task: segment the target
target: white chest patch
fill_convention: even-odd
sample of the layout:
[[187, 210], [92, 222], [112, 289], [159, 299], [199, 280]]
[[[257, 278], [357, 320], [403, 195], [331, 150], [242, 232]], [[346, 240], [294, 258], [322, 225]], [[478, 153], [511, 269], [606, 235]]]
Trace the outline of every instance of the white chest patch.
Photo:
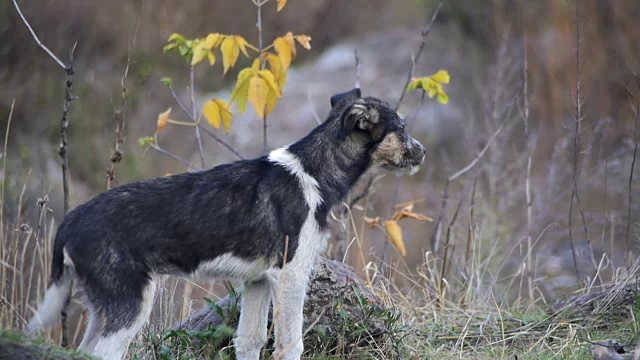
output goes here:
[[297, 178], [300, 183], [306, 202], [313, 214], [322, 201], [317, 180], [305, 172], [303, 166], [299, 160], [285, 148], [281, 148], [272, 151], [268, 157], [269, 161], [284, 167], [297, 177]]
[[308, 206], [309, 211], [300, 231], [298, 243], [298, 247], [291, 263], [288, 265], [307, 272], [311, 269], [319, 253], [325, 249], [327, 240], [329, 236], [328, 232], [321, 231], [315, 218], [315, 214], [319, 206], [322, 202], [319, 185], [316, 179], [304, 171], [304, 168], [299, 159], [286, 148], [281, 148], [272, 151], [268, 156], [268, 160], [285, 168], [298, 179], [306, 202]]

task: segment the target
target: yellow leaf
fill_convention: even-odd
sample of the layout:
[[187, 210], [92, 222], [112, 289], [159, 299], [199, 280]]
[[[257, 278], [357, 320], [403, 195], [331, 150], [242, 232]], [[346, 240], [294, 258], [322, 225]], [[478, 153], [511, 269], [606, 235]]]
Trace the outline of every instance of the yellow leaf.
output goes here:
[[246, 108], [246, 103], [248, 99], [249, 83], [251, 77], [258, 73], [252, 68], [244, 68], [238, 75], [238, 80], [234, 89], [230, 97], [229, 103], [231, 103], [236, 100], [241, 113], [244, 113]]
[[266, 108], [265, 112], [265, 116], [271, 113], [275, 107], [276, 104], [279, 97], [277, 93], [271, 88], [270, 87], [269, 92], [267, 98]]
[[427, 77], [422, 79], [422, 87], [427, 93], [430, 98], [432, 98], [437, 94], [438, 90], [438, 86], [442, 86], [431, 79]]
[[448, 104], [449, 100], [449, 98], [447, 94], [443, 91], [442, 91], [437, 94], [437, 101], [441, 103], [442, 104]]
[[433, 222], [433, 218], [423, 214], [413, 212], [408, 208], [406, 208], [399, 212], [396, 212], [392, 218], [392, 220], [397, 221], [402, 220], [400, 219], [408, 218], [423, 221]]
[[157, 121], [157, 131], [159, 131], [163, 130], [166, 126], [169, 120], [169, 116], [171, 111], [171, 107], [164, 112], [159, 114]]
[[223, 60], [224, 74], [232, 67], [234, 66], [239, 56], [239, 48], [234, 38], [228, 37], [223, 40], [221, 47], [221, 51], [223, 56]]
[[281, 96], [281, 92], [278, 85], [276, 84], [274, 75], [273, 74], [270, 70], [262, 70], [258, 72], [258, 75], [264, 79], [272, 90], [276, 92], [274, 93], [279, 97]]
[[233, 114], [230, 112], [229, 108], [229, 104], [227, 103], [223, 100], [219, 99], [215, 99], [214, 101], [218, 106], [219, 111], [222, 122], [223, 125], [227, 134], [229, 133]]
[[203, 107], [203, 113], [207, 120], [215, 129], [220, 129], [221, 119], [220, 111], [218, 105], [214, 100], [210, 100], [205, 103]]
[[287, 74], [286, 71], [283, 71], [282, 65], [279, 57], [271, 53], [267, 53], [266, 59], [278, 85], [280, 89], [283, 89], [286, 82], [286, 78]]
[[264, 119], [265, 109], [268, 95], [269, 91], [269, 87], [266, 81], [262, 78], [258, 76], [255, 76], [250, 79], [249, 84], [248, 99], [251, 103], [256, 111], [260, 119]]
[[282, 10], [286, 5], [287, 4], [287, 0], [277, 0], [277, 10], [278, 12]]
[[390, 220], [385, 222], [385, 226], [387, 230], [390, 239], [392, 243], [398, 250], [398, 251], [403, 257], [406, 256], [406, 251], [403, 239], [402, 230], [396, 221]]
[[198, 41], [193, 47], [193, 54], [191, 64], [192, 66], [196, 65], [203, 60], [204, 60], [207, 55], [207, 53], [210, 51], [206, 48], [205, 44], [206, 45], [204, 41]]
[[260, 59], [258, 58], [256, 58], [252, 64], [251, 70], [252, 70], [255, 75], [260, 69]]
[[235, 34], [234, 39], [237, 45], [242, 52], [246, 57], [249, 57], [249, 55], [246, 48], [247, 48], [248, 43], [247, 42], [242, 36], [236, 35]]
[[221, 34], [217, 33], [211, 33], [209, 34], [208, 34], [205, 40], [205, 42], [207, 49], [214, 49], [218, 47], [222, 42], [224, 38]]
[[215, 63], [216, 59], [214, 54], [210, 51], [208, 51], [207, 56], [210, 66], [213, 66]]
[[433, 80], [442, 84], [449, 84], [450, 82], [450, 76], [447, 70], [440, 70], [435, 74], [431, 76]]
[[312, 38], [306, 35], [298, 35], [296, 38], [296, 39], [305, 49], [310, 50], [311, 48], [310, 42]]
[[417, 88], [421, 88], [422, 86], [422, 79], [418, 78], [412, 78], [412, 80], [410, 83], [407, 88], [407, 91], [411, 91]]
[[284, 37], [288, 44], [291, 49], [292, 58], [295, 59], [296, 55], [296, 51], [294, 37], [292, 33], [293, 32], [288, 32]]
[[292, 55], [292, 51], [290, 46], [287, 40], [282, 37], [278, 37], [280, 38], [276, 38], [273, 44], [276, 51], [280, 59], [283, 71], [287, 71], [291, 63]]

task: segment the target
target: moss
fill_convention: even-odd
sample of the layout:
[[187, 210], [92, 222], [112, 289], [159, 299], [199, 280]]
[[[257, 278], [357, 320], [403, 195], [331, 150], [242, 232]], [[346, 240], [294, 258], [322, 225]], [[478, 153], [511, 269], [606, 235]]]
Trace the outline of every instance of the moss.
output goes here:
[[51, 344], [45, 340], [40, 338], [32, 338], [20, 333], [4, 330], [0, 330], [0, 359], [24, 360], [39, 359], [62, 360], [89, 360], [94, 358], [78, 352], [74, 350], [65, 349]]

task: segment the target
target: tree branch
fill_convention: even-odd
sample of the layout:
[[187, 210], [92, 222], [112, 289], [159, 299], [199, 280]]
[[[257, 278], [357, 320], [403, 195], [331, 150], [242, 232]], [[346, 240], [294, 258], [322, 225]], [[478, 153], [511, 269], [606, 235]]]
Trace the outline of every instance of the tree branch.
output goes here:
[[412, 58], [412, 64], [410, 72], [409, 72], [403, 88], [403, 90], [399, 99], [395, 106], [395, 110], [397, 110], [403, 101], [407, 91], [407, 88], [414, 74], [415, 69], [415, 65], [419, 59], [424, 49], [426, 40], [431, 30], [437, 16], [442, 6], [442, 3], [440, 3], [435, 10], [429, 23], [422, 31], [422, 39], [418, 51]]
[[[126, 84], [127, 79], [130, 68], [132, 54], [134, 50], [142, 16], [140, 15], [137, 20], [133, 36], [129, 43], [126, 65], [124, 73], [121, 79], [121, 99], [119, 108], [114, 113], [114, 146], [110, 158], [110, 165], [106, 172], [107, 182], [107, 189], [111, 188], [114, 182], [117, 183], [115, 172], [115, 166], [123, 159], [123, 154], [119, 147], [124, 143], [124, 135], [126, 120], [126, 107], [128, 98]], [[144, 9], [144, 0], [141, 5], [141, 15]]]
[[175, 160], [180, 162], [190, 168], [192, 168], [196, 170], [202, 170], [198, 168], [193, 166], [190, 162], [166, 150], [165, 150], [157, 145], [153, 144], [148, 145], [153, 149], [159, 153], [167, 156]]
[[[194, 68], [195, 67], [191, 66], [190, 71], [190, 97], [192, 108], [192, 120], [197, 123], [197, 115], [195, 102], [194, 97]], [[203, 146], [200, 131], [200, 127], [196, 125], [195, 131], [199, 152], [201, 163], [201, 167], [205, 169], [205, 162]]]
[[[14, 5], [20, 17], [32, 35], [35, 41], [54, 61], [64, 70], [68, 72], [71, 68], [71, 64], [68, 66], [66, 65], [46, 46], [44, 44], [38, 37], [26, 19], [21, 10], [16, 0], [13, 0]], [[74, 47], [75, 49], [75, 44]]]

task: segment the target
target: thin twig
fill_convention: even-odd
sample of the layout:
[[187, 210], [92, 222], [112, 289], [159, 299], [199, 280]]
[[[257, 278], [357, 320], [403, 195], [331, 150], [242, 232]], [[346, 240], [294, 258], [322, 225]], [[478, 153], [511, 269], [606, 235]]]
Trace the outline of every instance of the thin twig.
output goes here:
[[407, 88], [414, 74], [415, 69], [415, 65], [419, 59], [422, 53], [425, 46], [426, 39], [431, 31], [433, 25], [440, 10], [442, 6], [442, 3], [440, 3], [435, 10], [429, 23], [422, 31], [422, 39], [418, 50], [416, 54], [412, 58], [412, 66], [404, 85], [403, 90], [399, 99], [395, 106], [395, 110], [397, 110], [403, 101], [407, 91]]
[[224, 141], [214, 133], [214, 132], [207, 128], [199, 124], [198, 123], [198, 128], [202, 129], [204, 133], [210, 136], [216, 140], [216, 141], [222, 145], [239, 158], [239, 159], [244, 160], [245, 158], [239, 153], [230, 145]]
[[[5, 134], [4, 150], [2, 154], [3, 165], [2, 169], [4, 174], [6, 174], [6, 162], [7, 156], [8, 140], [14, 109], [15, 101], [15, 97], [12, 102], [7, 122], [7, 126]], [[6, 181], [2, 181], [0, 187], [1, 185], [0, 196], [0, 238], [5, 239], [4, 228], [4, 215], [5, 193], [5, 187]], [[3, 276], [2, 279], [6, 279]], [[1, 248], [5, 247], [0, 247]]]
[[[197, 118], [196, 106], [194, 96], [195, 91], [194, 86], [195, 88], [194, 81], [194, 66], [191, 66], [190, 71], [190, 99], [192, 107], [192, 119], [195, 123]], [[195, 131], [201, 163], [201, 166], [204, 170], [205, 164], [204, 151], [200, 132], [200, 128], [196, 125]]]
[[532, 303], [534, 299], [533, 276], [533, 250], [532, 227], [533, 226], [532, 209], [531, 181], [532, 155], [533, 150], [531, 142], [529, 118], [528, 87], [528, 63], [527, 38], [525, 35], [524, 40], [524, 55], [523, 78], [523, 93], [524, 113], [522, 117], [524, 121], [527, 162], [525, 182], [526, 209], [527, 217], [527, 262], [526, 266], [528, 286], [529, 300]]
[[361, 70], [362, 66], [358, 53], [357, 49], [354, 50], [355, 64], [355, 88], [360, 88], [361, 86]]
[[573, 182], [572, 193], [570, 201], [569, 217], [568, 221], [569, 239], [572, 252], [572, 256], [577, 277], [579, 281], [581, 278], [580, 272], [578, 267], [575, 247], [573, 239], [572, 223], [574, 198], [578, 197], [577, 190], [578, 186], [577, 183], [578, 161], [580, 148], [581, 116], [580, 77], [580, 42], [581, 38], [580, 25], [580, 0], [576, 0], [576, 104], [575, 127], [573, 170]]
[[447, 182], [452, 182], [473, 168], [484, 155], [494, 140], [499, 134], [505, 126], [507, 120], [505, 119], [503, 122], [496, 130], [489, 139], [487, 143], [483, 148], [469, 164], [447, 178]]
[[463, 284], [459, 306], [464, 309], [466, 305], [466, 301], [465, 296], [467, 292], [467, 286], [469, 286], [469, 261], [471, 254], [471, 247], [473, 236], [473, 226], [475, 207], [475, 198], [477, 188], [478, 176], [476, 175], [473, 182], [470, 203], [469, 226], [468, 226], [466, 246], [464, 258], [464, 271]]
[[24, 16], [16, 0], [12, 0], [17, 11], [23, 22], [26, 26], [32, 35], [37, 44], [65, 71], [69, 71], [71, 66], [66, 65], [46, 46], [44, 44], [38, 37]]
[[201, 170], [185, 159], [182, 158], [154, 144], [150, 144], [149, 146], [156, 151], [171, 158], [180, 162], [190, 168], [190, 169]]
[[447, 229], [447, 235], [441, 264], [439, 284], [438, 290], [439, 289], [438, 306], [442, 311], [444, 303], [443, 295], [444, 295], [445, 278], [445, 274], [447, 270], [447, 260], [449, 257], [448, 251], [451, 244], [451, 229], [455, 223], [457, 219], [462, 203], [460, 200], [449, 225]]
[[64, 214], [66, 215], [69, 210], [69, 173], [67, 153], [67, 144], [68, 138], [67, 131], [69, 123], [69, 119], [68, 117], [72, 101], [76, 99], [72, 94], [73, 77], [74, 73], [73, 66], [73, 57], [77, 42], [71, 50], [69, 56], [69, 66], [65, 70], [67, 75], [66, 82], [65, 96], [64, 100], [63, 113], [61, 120], [60, 135], [60, 147], [58, 153], [61, 159], [62, 164], [64, 203]]
[[[139, 14], [132, 38], [129, 43], [126, 65], [124, 73], [121, 79], [121, 100], [119, 108], [114, 113], [114, 131], [115, 135], [114, 142], [114, 146], [110, 158], [110, 167], [106, 170], [107, 184], [107, 189], [111, 188], [114, 182], [117, 182], [115, 174], [115, 166], [123, 159], [123, 154], [120, 147], [124, 142], [124, 134], [126, 122], [126, 108], [128, 96], [126, 84], [131, 62], [131, 57], [135, 47], [137, 36], [140, 26], [142, 15]], [[144, 9], [144, 0], [141, 6], [141, 14]]]
[[[258, 55], [262, 58], [263, 46], [263, 39], [262, 16], [262, 6], [267, 0], [257, 0], [256, 6], [257, 8], [257, 21], [256, 26], [258, 31], [259, 49]], [[268, 149], [267, 136], [267, 116], [265, 112], [263, 122], [263, 154], [266, 154]], [[261, 69], [263, 69], [265, 64], [264, 60], [261, 60]]]
[[629, 242], [630, 234], [630, 230], [632, 203], [632, 192], [633, 176], [637, 155], [639, 144], [639, 139], [640, 135], [639, 131], [640, 125], [640, 99], [636, 98], [635, 119], [635, 130], [634, 137], [635, 141], [632, 161], [630, 170], [628, 186], [628, 209], [625, 242], [627, 251], [630, 251], [630, 246]]

